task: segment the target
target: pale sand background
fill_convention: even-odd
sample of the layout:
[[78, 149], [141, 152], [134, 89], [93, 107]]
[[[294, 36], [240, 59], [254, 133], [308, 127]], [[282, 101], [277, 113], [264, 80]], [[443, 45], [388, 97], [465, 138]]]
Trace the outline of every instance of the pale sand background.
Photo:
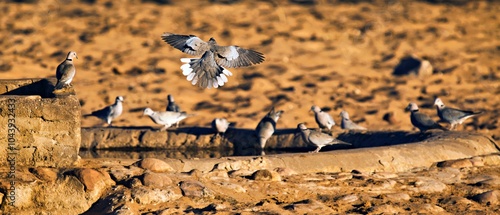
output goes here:
[[[484, 115], [467, 121], [461, 130], [475, 130], [499, 140], [500, 136], [498, 117], [500, 104], [500, 84], [498, 71], [500, 67], [500, 50], [499, 3], [478, 2], [462, 5], [431, 4], [420, 1], [393, 4], [365, 3], [350, 4], [337, 1], [321, 1], [315, 6], [304, 6], [281, 1], [242, 1], [231, 5], [212, 3], [205, 1], [174, 1], [167, 5], [134, 1], [106, 2], [47, 0], [36, 4], [0, 3], [0, 78], [29, 78], [54, 76], [56, 67], [70, 50], [77, 51], [79, 58], [75, 62], [77, 73], [73, 83], [85, 114], [109, 104], [119, 95], [125, 96], [125, 113], [116, 121], [115, 126], [152, 126], [150, 119], [142, 116], [142, 108], [149, 107], [158, 110], [165, 110], [167, 94], [173, 94], [181, 109], [197, 115], [184, 121], [183, 126], [208, 126], [213, 117], [226, 117], [242, 128], [254, 128], [262, 116], [274, 105], [285, 112], [278, 124], [278, 128], [295, 128], [299, 122], [306, 122], [311, 127], [315, 126], [313, 114], [307, 111], [313, 103], [327, 109], [339, 123], [340, 110], [347, 110], [353, 120], [371, 129], [380, 130], [397, 129], [412, 130], [408, 115], [403, 111], [409, 102], [417, 102], [422, 111], [438, 119], [432, 104], [435, 96], [440, 96], [449, 107], [487, 111]], [[232, 44], [254, 49], [265, 54], [266, 60], [263, 64], [248, 68], [230, 69], [234, 74], [226, 85], [219, 89], [203, 90], [191, 85], [181, 73], [179, 58], [190, 56], [171, 47], [159, 38], [166, 31], [183, 34], [194, 34], [205, 40], [214, 37], [222, 45]], [[411, 53], [430, 61], [435, 68], [435, 74], [426, 78], [408, 77], [394, 77], [390, 74], [401, 58]], [[393, 112], [400, 122], [395, 125], [382, 120], [387, 112]], [[99, 125], [100, 121], [95, 118], [86, 118], [81, 122], [84, 127]]]

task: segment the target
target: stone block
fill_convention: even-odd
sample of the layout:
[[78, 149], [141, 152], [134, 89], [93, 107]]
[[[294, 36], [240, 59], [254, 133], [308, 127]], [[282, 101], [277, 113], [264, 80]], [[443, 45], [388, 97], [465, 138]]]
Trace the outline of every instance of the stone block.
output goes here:
[[[1, 147], [0, 154], [0, 165], [7, 165], [24, 166], [35, 167], [39, 166], [54, 167], [61, 167], [68, 166], [77, 160], [81, 140], [80, 119], [81, 113], [79, 101], [71, 87], [55, 92], [53, 91], [55, 79], [20, 79], [18, 80], [0, 80], [0, 143], [5, 144]], [[13, 162], [9, 163], [8, 158]]]

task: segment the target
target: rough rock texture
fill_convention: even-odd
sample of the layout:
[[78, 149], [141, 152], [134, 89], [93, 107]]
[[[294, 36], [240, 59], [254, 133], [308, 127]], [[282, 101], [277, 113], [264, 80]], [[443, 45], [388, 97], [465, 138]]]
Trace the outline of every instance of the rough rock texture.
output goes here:
[[18, 80], [0, 80], [0, 142], [5, 143], [6, 150], [0, 150], [0, 165], [28, 166], [32, 167], [41, 166], [69, 166], [77, 160], [80, 146], [81, 137], [80, 126], [80, 104], [72, 88], [68, 88], [66, 92], [52, 94], [54, 80], [40, 79], [22, 79]]

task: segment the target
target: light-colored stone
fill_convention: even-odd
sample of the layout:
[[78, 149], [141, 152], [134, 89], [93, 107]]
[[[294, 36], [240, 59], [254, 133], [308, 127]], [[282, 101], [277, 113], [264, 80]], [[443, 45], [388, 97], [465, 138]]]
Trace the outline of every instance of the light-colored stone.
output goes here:
[[262, 170], [258, 170], [253, 173], [250, 178], [253, 180], [260, 181], [281, 181], [281, 176], [277, 172], [266, 170], [268, 169], [264, 169]]
[[472, 167], [473, 165], [470, 159], [457, 159], [459, 160], [454, 160], [444, 161], [438, 164], [438, 167], [446, 167], [459, 168]]
[[142, 177], [142, 182], [144, 186], [147, 186], [157, 188], [161, 188], [172, 184], [172, 179], [165, 173], [146, 172]]
[[182, 197], [181, 195], [169, 189], [148, 188], [148, 187], [141, 186], [139, 187], [133, 188], [131, 192], [131, 196], [132, 200], [136, 202], [137, 204], [144, 205], [159, 204], [166, 203], [172, 201], [173, 201]]
[[359, 196], [355, 194], [349, 194], [351, 195], [346, 195], [338, 199], [342, 203], [351, 203], [356, 201], [359, 200]]
[[187, 180], [185, 181], [181, 181], [179, 184], [180, 189], [182, 190], [182, 194], [187, 197], [209, 198], [214, 198], [214, 193], [199, 181]]
[[58, 178], [58, 174], [56, 171], [56, 169], [43, 167], [36, 167], [38, 168], [34, 168], [31, 172], [37, 177], [42, 180], [46, 181], [50, 181], [50, 182], [54, 181]]
[[392, 202], [394, 202], [409, 201], [411, 199], [410, 195], [406, 194], [408, 193], [403, 193], [402, 192], [398, 193], [393, 193], [385, 194], [385, 197]]
[[459, 169], [451, 167], [447, 167], [438, 169], [437, 170], [436, 172], [431, 172], [433, 178], [435, 178], [440, 181], [446, 184], [452, 184], [460, 182], [462, 179], [463, 174]]
[[430, 204], [424, 204], [420, 206], [417, 211], [419, 212], [417, 213], [428, 214], [449, 214], [442, 208], [436, 205]]
[[283, 177], [295, 175], [297, 174], [297, 172], [289, 168], [283, 167], [278, 167], [273, 170], [274, 171], [278, 173]]
[[168, 164], [164, 161], [159, 159], [153, 158], [146, 158], [141, 160], [136, 163], [139, 167], [155, 172], [174, 172], [174, 169]]
[[415, 192], [420, 193], [431, 193], [442, 192], [446, 190], [447, 189], [447, 185], [441, 182], [431, 178], [423, 177], [418, 177], [416, 181], [414, 183], [414, 187], [409, 187], [408, 189]]
[[398, 175], [394, 173], [388, 172], [379, 172], [372, 174], [372, 176], [371, 177], [379, 179], [387, 179], [394, 178], [398, 177]]
[[205, 177], [211, 179], [224, 179], [229, 178], [229, 176], [227, 172], [228, 171], [220, 170], [214, 170], [212, 171], [211, 171], [205, 174]]
[[109, 185], [113, 185], [116, 183], [115, 182], [111, 180], [110, 176], [107, 173], [105, 174], [96, 170], [88, 168], [83, 168], [85, 169], [77, 169], [75, 172], [75, 176], [85, 185], [85, 189], [88, 191], [92, 191], [98, 189], [102, 189], [107, 186]]
[[479, 194], [478, 194], [472, 197], [472, 200], [482, 204], [487, 204], [496, 205], [499, 203], [500, 197], [500, 191], [498, 190], [492, 190]]
[[127, 167], [122, 166], [114, 167], [109, 170], [109, 173], [112, 178], [116, 181], [121, 181], [129, 179], [139, 175], [143, 174], [145, 170], [136, 166], [132, 165], [130, 166], [125, 166]]

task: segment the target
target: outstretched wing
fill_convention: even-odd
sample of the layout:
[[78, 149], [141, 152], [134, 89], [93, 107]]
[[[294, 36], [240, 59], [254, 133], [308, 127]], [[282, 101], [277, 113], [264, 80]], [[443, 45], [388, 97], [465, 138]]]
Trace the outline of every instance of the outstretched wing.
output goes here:
[[258, 64], [264, 62], [264, 56], [262, 53], [255, 51], [241, 48], [237, 46], [216, 46], [216, 55], [215, 59], [218, 64], [224, 67], [233, 67], [231, 68], [239, 67], [243, 67], [250, 66], [254, 64]]
[[173, 47], [180, 50], [185, 53], [192, 55], [198, 56], [201, 55], [210, 49], [210, 47], [208, 43], [193, 35], [180, 35], [169, 33], [163, 33], [161, 36], [162, 40], [164, 41]]

